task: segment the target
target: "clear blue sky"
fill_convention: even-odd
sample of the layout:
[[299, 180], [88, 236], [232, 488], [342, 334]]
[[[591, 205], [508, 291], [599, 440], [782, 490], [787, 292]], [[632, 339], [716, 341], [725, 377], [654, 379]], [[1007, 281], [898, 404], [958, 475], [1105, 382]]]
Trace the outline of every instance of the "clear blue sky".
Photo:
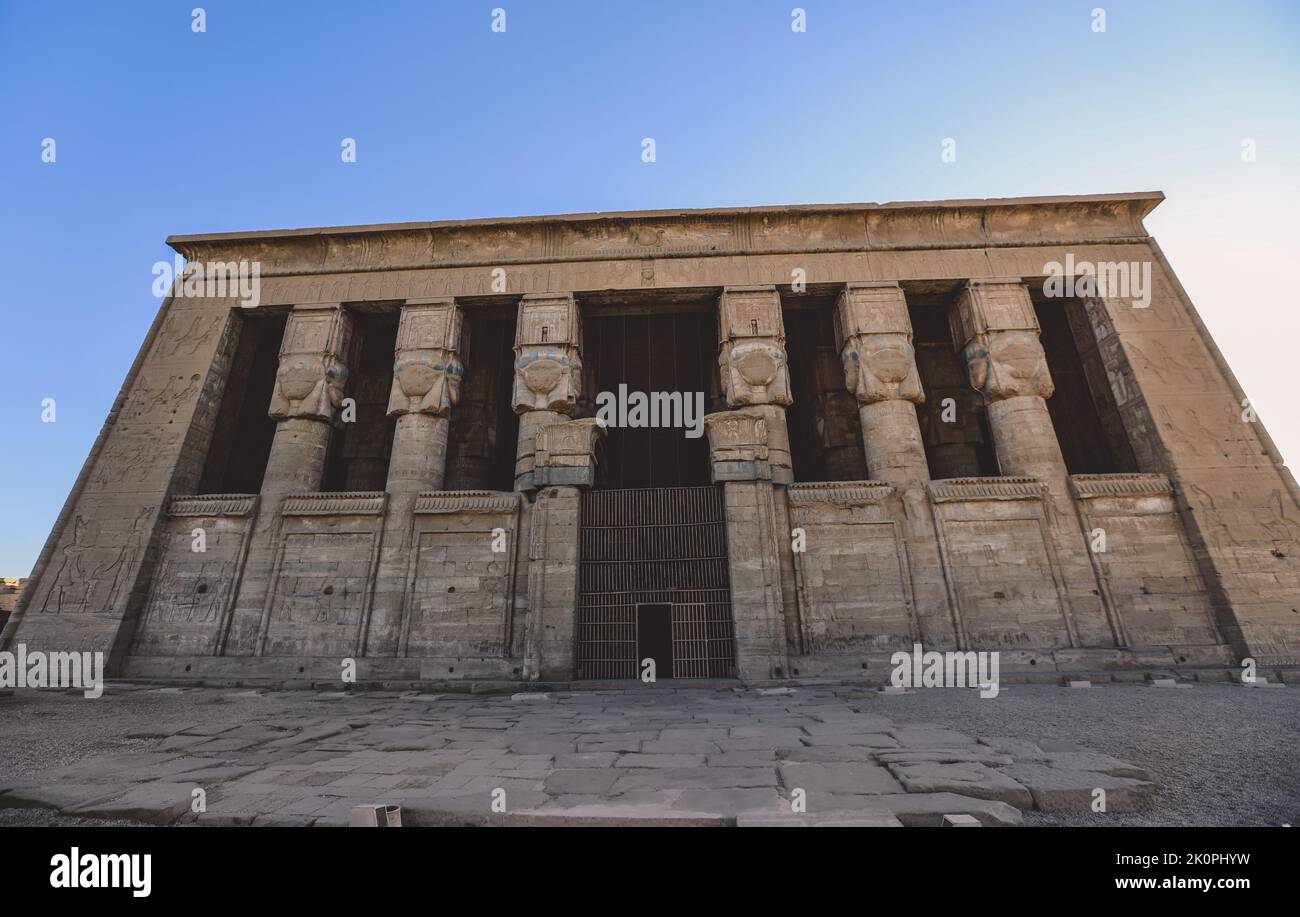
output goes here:
[[[1286, 456], [1300, 455], [1294, 350], [1300, 338], [1293, 293], [1300, 164], [1300, 4], [1159, 2], [899, 2], [805, 0], [807, 32], [790, 30], [792, 2], [585, 2], [498, 0], [479, 2], [33, 2], [0, 2], [0, 269], [0, 575], [27, 575], [157, 309], [151, 267], [172, 255], [162, 242], [168, 234], [600, 210], [1164, 190], [1171, 198], [1148, 221]], [[357, 140], [357, 164], [339, 161], [343, 137]], [[957, 162], [941, 163], [940, 145], [947, 136], [957, 141]], [[57, 398], [57, 423], [41, 423], [41, 401]], [[657, 163], [641, 162], [643, 137], [657, 140]], [[492, 8], [506, 8], [506, 33], [491, 32]], [[208, 31], [191, 32], [191, 10], [202, 4]], [[1256, 140], [1258, 161], [1241, 162], [1242, 139]], [[41, 143], [57, 142], [57, 162], [41, 163]], [[1106, 32], [1093, 32], [1091, 10], [1106, 9]]]

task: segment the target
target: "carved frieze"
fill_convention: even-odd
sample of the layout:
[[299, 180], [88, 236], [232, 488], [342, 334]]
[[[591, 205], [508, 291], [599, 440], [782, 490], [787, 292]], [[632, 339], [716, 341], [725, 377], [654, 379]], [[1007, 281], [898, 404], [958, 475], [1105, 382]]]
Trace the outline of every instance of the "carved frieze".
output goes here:
[[1009, 477], [979, 477], [961, 478], [933, 481], [929, 485], [932, 498], [935, 503], [989, 500], [1041, 500], [1045, 492], [1042, 482], [1035, 478], [1021, 476]]
[[480, 490], [468, 490], [464, 491], [440, 491], [418, 494], [414, 510], [415, 514], [496, 513], [512, 513], [518, 509], [522, 497], [520, 493]]
[[282, 515], [291, 516], [316, 515], [365, 515], [380, 514], [384, 512], [387, 495], [383, 492], [323, 492], [292, 495], [285, 498], [281, 510]]
[[1087, 474], [1071, 475], [1070, 480], [1073, 491], [1079, 499], [1086, 499], [1106, 497], [1158, 496], [1170, 496], [1173, 492], [1171, 483], [1166, 475], [1160, 474], [1148, 474], [1126, 473], [1124, 474]]
[[168, 515], [172, 517], [196, 517], [245, 516], [251, 513], [257, 501], [257, 495], [243, 494], [210, 494], [206, 495], [191, 495], [174, 497], [168, 506]]
[[887, 483], [874, 481], [847, 481], [843, 482], [815, 482], [792, 484], [786, 490], [791, 507], [820, 504], [830, 504], [836, 506], [850, 506], [873, 505], [881, 502], [895, 492], [893, 486]]
[[706, 433], [709, 443], [711, 460], [715, 463], [724, 462], [734, 462], [767, 461], [769, 453], [766, 422], [762, 416], [741, 410], [715, 413], [706, 416], [704, 420]]

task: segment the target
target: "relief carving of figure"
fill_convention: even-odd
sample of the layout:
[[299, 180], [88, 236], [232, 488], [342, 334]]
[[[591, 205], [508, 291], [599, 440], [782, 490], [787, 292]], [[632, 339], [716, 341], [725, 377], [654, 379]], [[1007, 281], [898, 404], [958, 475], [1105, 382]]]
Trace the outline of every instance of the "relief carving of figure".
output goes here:
[[546, 410], [567, 413], [572, 411], [581, 394], [582, 364], [576, 347], [533, 347], [522, 347], [516, 360], [512, 405], [517, 414], [535, 410]]
[[404, 350], [399, 353], [395, 362], [392, 387], [388, 405], [389, 415], [407, 413], [425, 413], [437, 416], [445, 415], [459, 400], [464, 368], [453, 351], [437, 350]]
[[847, 341], [842, 356], [847, 389], [854, 394], [860, 404], [868, 404], [889, 400], [905, 400], [920, 404], [925, 401], [916, 366], [914, 349], [907, 335], [896, 333], [855, 335]]
[[1044, 353], [1036, 333], [1027, 329], [995, 332], [972, 340], [965, 346], [971, 384], [991, 402], [1021, 396], [1051, 397], [1054, 389]]
[[332, 354], [288, 354], [281, 359], [276, 375], [276, 380], [268, 414], [277, 420], [292, 417], [308, 417], [330, 421], [342, 401], [348, 377], [347, 367]]
[[724, 341], [718, 359], [720, 380], [729, 405], [777, 404], [785, 406], [792, 403], [787, 358], [783, 346], [775, 339], [743, 339], [735, 343]]

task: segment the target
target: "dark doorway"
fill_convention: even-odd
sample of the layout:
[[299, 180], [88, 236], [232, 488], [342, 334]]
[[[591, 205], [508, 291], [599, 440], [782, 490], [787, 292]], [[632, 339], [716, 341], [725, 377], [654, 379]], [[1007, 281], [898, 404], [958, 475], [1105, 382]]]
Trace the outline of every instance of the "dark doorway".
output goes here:
[[642, 393], [679, 393], [682, 399], [691, 398], [691, 416], [698, 426], [691, 433], [683, 426], [611, 426], [606, 433], [597, 483], [598, 488], [629, 488], [695, 486], [709, 484], [708, 448], [696, 407], [709, 411], [717, 389], [717, 339], [716, 318], [712, 312], [683, 311], [647, 314], [596, 311], [583, 318], [583, 416], [597, 416], [600, 393]]
[[673, 678], [672, 606], [668, 604], [642, 604], [637, 606], [637, 644], [638, 670], [644, 674], [647, 660], [653, 660], [656, 679]]

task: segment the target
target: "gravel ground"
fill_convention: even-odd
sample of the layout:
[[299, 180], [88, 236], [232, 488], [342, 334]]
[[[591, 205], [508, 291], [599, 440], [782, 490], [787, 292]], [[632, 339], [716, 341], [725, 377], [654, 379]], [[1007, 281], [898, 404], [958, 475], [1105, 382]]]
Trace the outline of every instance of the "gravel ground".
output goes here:
[[1002, 735], [1031, 739], [1052, 738], [1078, 743], [1148, 769], [1160, 787], [1153, 809], [1143, 813], [1055, 817], [1026, 811], [1026, 824], [1174, 826], [1247, 826], [1300, 824], [1300, 688], [1271, 689], [1201, 683], [1180, 688], [1157, 688], [1134, 684], [1105, 684], [1082, 690], [1042, 685], [1004, 685], [998, 698], [980, 699], [976, 691], [922, 690], [906, 696], [880, 696], [881, 710], [890, 717], [936, 723], [977, 736]]
[[[860, 695], [893, 721], [922, 722], [953, 728], [970, 735], [1070, 741], [1147, 768], [1161, 787], [1152, 808], [1139, 814], [1051, 815], [1025, 812], [1027, 825], [1281, 825], [1300, 821], [1300, 688], [1262, 689], [1203, 683], [1181, 688], [1157, 688], [1131, 684], [1108, 684], [1080, 690], [1041, 685], [1006, 685], [997, 699], [982, 699], [972, 690], [919, 690], [904, 696], [882, 696], [864, 688]], [[110, 692], [94, 703], [73, 702], [68, 696], [36, 692], [1, 698], [0, 784], [96, 756], [152, 749], [163, 736], [188, 723], [240, 725], [252, 718], [265, 722], [281, 711], [288, 717], [319, 706], [308, 692], [284, 692], [255, 696], [229, 691], [169, 693], [131, 689]], [[33, 825], [130, 824], [70, 817], [39, 809], [0, 809], [0, 826]]]

